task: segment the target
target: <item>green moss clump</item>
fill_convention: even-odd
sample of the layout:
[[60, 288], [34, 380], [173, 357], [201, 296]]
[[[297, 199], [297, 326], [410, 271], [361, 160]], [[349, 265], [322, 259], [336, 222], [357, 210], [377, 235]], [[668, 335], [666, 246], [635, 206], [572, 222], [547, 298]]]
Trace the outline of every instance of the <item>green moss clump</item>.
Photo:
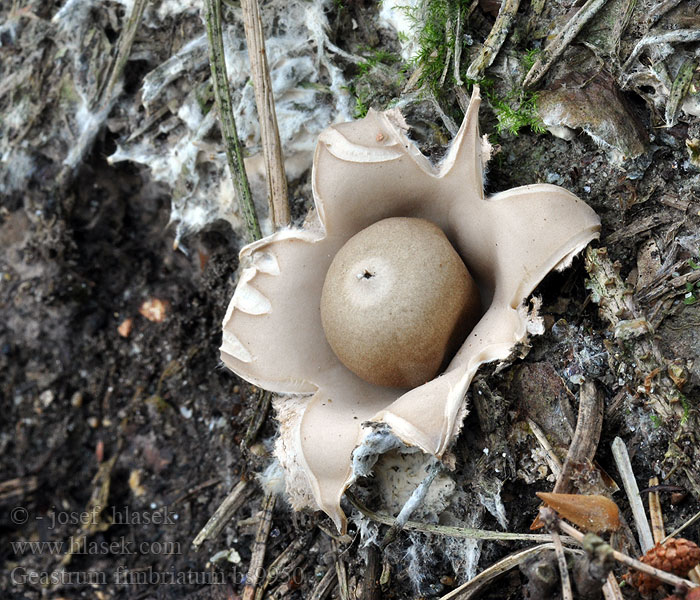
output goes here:
[[383, 109], [399, 94], [401, 85], [404, 79], [402, 70], [397, 75], [396, 68], [400, 59], [394, 54], [383, 50], [367, 49], [363, 53], [364, 61], [357, 65], [357, 74], [347, 88], [354, 97], [356, 102], [353, 116], [357, 119], [362, 118], [366, 115], [370, 107], [374, 106]]
[[444, 89], [457, 83], [454, 78], [454, 71], [449, 64], [453, 57], [456, 40], [458, 21], [462, 23], [462, 32], [467, 21], [470, 0], [427, 0], [415, 7], [404, 7], [405, 13], [411, 22], [419, 49], [412, 63], [415, 69], [420, 69], [419, 86], [423, 86], [431, 92], [439, 99], [444, 95]]

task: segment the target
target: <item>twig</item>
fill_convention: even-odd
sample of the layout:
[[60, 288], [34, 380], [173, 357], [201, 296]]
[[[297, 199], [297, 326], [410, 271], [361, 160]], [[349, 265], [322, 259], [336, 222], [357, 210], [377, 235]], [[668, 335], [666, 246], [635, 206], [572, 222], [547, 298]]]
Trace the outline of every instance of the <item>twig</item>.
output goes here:
[[241, 443], [242, 448], [248, 448], [252, 444], [264, 422], [272, 401], [272, 393], [260, 389], [259, 394], [258, 402], [250, 419], [247, 430]]
[[639, 538], [641, 550], [644, 554], [654, 546], [653, 537], [648, 523], [646, 517], [638, 486], [632, 469], [626, 446], [621, 438], [617, 437], [613, 440], [612, 448], [612, 452], [626, 492], [633, 514]]
[[633, 293], [620, 276], [618, 266], [612, 263], [608, 257], [606, 248], [595, 249], [588, 246], [585, 257], [586, 268], [589, 274], [586, 286], [591, 292], [592, 300], [599, 305], [599, 314], [610, 323], [616, 338], [623, 341], [627, 338], [635, 337], [633, 344], [620, 344], [620, 352], [610, 356], [619, 362], [625, 361], [624, 367], [631, 369], [642, 380], [652, 372], [660, 373], [653, 386], [645, 391], [651, 407], [665, 422], [675, 418], [680, 419], [683, 428], [683, 409], [678, 390], [675, 385], [666, 374], [667, 361], [663, 357], [658, 345], [648, 327], [641, 327], [645, 322], [644, 316], [635, 301]]
[[542, 54], [536, 61], [527, 74], [523, 83], [523, 87], [528, 87], [537, 83], [546, 73], [556, 60], [564, 51], [584, 26], [608, 0], [588, 0], [579, 10], [563, 27], [563, 28], [555, 38], [545, 49]]
[[[540, 542], [552, 542], [552, 536], [541, 534], [529, 534], [505, 532], [431, 524], [412, 521], [406, 521], [403, 528], [428, 534], [432, 534], [464, 539], [501, 540], [535, 541]], [[346, 497], [354, 507], [367, 517], [376, 522], [387, 525], [394, 525], [394, 517], [372, 511], [360, 503], [351, 492], [346, 491]]]
[[648, 17], [648, 21], [649, 27], [653, 26], [664, 14], [679, 4], [682, 0], [666, 0], [657, 4], [650, 12]]
[[456, 86], [463, 86], [463, 81], [461, 77], [460, 68], [462, 48], [463, 43], [461, 33], [462, 22], [461, 21], [461, 10], [458, 5], [456, 12], [457, 13], [456, 20], [456, 24], [454, 44], [454, 65], [453, 76]]
[[231, 175], [250, 242], [261, 238], [262, 236], [245, 169], [242, 150], [238, 136], [232, 108], [232, 101], [228, 83], [222, 34], [221, 13], [221, 0], [205, 0], [205, 18], [215, 99], [219, 115], [222, 134]]
[[437, 111], [443, 122], [443, 123], [448, 130], [451, 136], [454, 137], [457, 135], [459, 128], [453, 119], [443, 110], [438, 101], [436, 97], [431, 93], [430, 98], [435, 109]]
[[349, 600], [349, 591], [347, 577], [347, 570], [339, 549], [339, 545], [337, 541], [331, 538], [331, 545], [334, 555], [334, 560], [338, 581], [338, 591], [340, 600]]
[[316, 527], [330, 538], [336, 542], [340, 544], [347, 544], [353, 542], [353, 537], [347, 533], [342, 535], [338, 533], [334, 526], [332, 528], [325, 526], [321, 523], [316, 523]]
[[545, 433], [542, 430], [532, 419], [528, 418], [527, 421], [530, 428], [535, 437], [545, 451], [546, 453], [546, 458], [552, 472], [558, 478], [562, 469], [562, 463], [554, 451], [546, 437]]
[[[627, 566], [655, 577], [663, 582], [672, 586], [678, 586], [682, 588], [691, 588], [700, 587], [689, 580], [678, 577], [672, 574], [641, 562], [611, 548], [611, 552], [614, 559]], [[559, 528], [580, 543], [583, 542], [584, 535], [572, 526], [559, 519]]]
[[641, 53], [644, 48], [651, 45], [656, 46], [673, 42], [686, 43], [700, 40], [700, 30], [691, 29], [669, 31], [664, 33], [650, 33], [644, 36], [635, 46], [632, 52], [622, 67], [622, 71], [627, 71], [633, 60]]
[[[440, 598], [440, 600], [468, 600], [473, 597], [484, 587], [492, 581], [507, 571], [516, 567], [532, 557], [546, 551], [551, 551], [554, 547], [554, 543], [545, 543], [510, 555], [502, 559], [489, 567], [470, 580]], [[567, 548], [566, 552], [581, 552]]]
[[563, 600], [573, 600], [573, 596], [570, 578], [564, 550], [561, 540], [558, 534], [558, 525], [560, 520], [555, 510], [548, 507], [540, 507], [538, 516], [541, 522], [546, 525], [548, 530], [553, 538], [555, 553], [559, 569]]
[[275, 495], [269, 492], [263, 500], [262, 509], [262, 514], [256, 534], [254, 542], [252, 554], [242, 598], [244, 600], [254, 600], [256, 593], [256, 589], [260, 581], [260, 575], [263, 571], [263, 563], [272, 520], [272, 513], [275, 502]]
[[665, 277], [663, 282], [646, 292], [640, 299], [645, 303], [649, 303], [663, 296], [672, 296], [677, 295], [686, 291], [686, 285], [689, 283], [693, 284], [700, 280], [700, 270], [695, 270], [681, 276], [675, 277], [669, 274], [669, 277]]
[[170, 503], [169, 506], [172, 507], [178, 504], [187, 498], [192, 496], [207, 488], [218, 484], [221, 480], [218, 478], [212, 478], [201, 483], [189, 488], [183, 493]]
[[394, 540], [415, 509], [423, 502], [435, 477], [442, 471], [443, 467], [442, 463], [437, 459], [433, 459], [427, 469], [429, 473], [413, 492], [402, 508], [391, 527], [386, 533], [381, 543], [380, 547], [383, 549]]
[[241, 507], [247, 496], [248, 486], [248, 482], [244, 481], [240, 481], [227, 496], [197, 535], [192, 543], [193, 547], [197, 550], [205, 540], [216, 538], [221, 532], [236, 511]]
[[457, 101], [462, 112], [466, 114], [468, 109], [470, 100], [466, 93], [463, 86], [457, 84], [454, 88], [456, 95]]
[[447, 54], [446, 54], [444, 67], [439, 81], [439, 86], [442, 87], [446, 78], [451, 62], [453, 47], [450, 45], [448, 45], [449, 40], [449, 36], [451, 28], [451, 19], [448, 18], [445, 24], [445, 44], [447, 47]]
[[[665, 538], [663, 515], [660, 503], [658, 492], [654, 490], [649, 492], [649, 496], [648, 500], [649, 506], [649, 513], [653, 538], [655, 544], [659, 544]], [[652, 477], [649, 481], [649, 487], [658, 486], [659, 482], [658, 477]]]
[[320, 581], [316, 585], [313, 590], [309, 600], [323, 600], [331, 590], [331, 586], [337, 576], [335, 569], [329, 568], [325, 573]]
[[105, 510], [108, 505], [108, 500], [110, 491], [112, 471], [121, 451], [122, 442], [120, 437], [118, 449], [110, 459], [99, 464], [98, 468], [91, 482], [93, 488], [85, 510], [82, 514], [90, 515], [91, 519], [81, 521], [77, 531], [72, 533], [66, 554], [61, 559], [60, 566], [64, 567], [70, 563], [74, 554], [83, 552], [88, 537], [94, 533], [107, 531], [112, 524], [112, 519], [106, 514]]
[[115, 85], [121, 76], [129, 58], [137, 30], [142, 18], [143, 13], [148, 0], [135, 0], [132, 6], [132, 9], [126, 24], [119, 37], [117, 53], [113, 61], [109, 77], [104, 87], [98, 95], [99, 101], [99, 110], [105, 109], [111, 100]]
[[280, 574], [293, 574], [295, 570], [306, 557], [303, 549], [311, 544], [315, 536], [309, 535], [302, 535], [294, 540], [270, 565], [266, 570], [265, 581], [257, 588], [255, 600], [262, 600], [265, 593], [268, 588]]
[[469, 66], [466, 73], [466, 77], [473, 80], [480, 79], [484, 71], [492, 64], [501, 48], [506, 38], [519, 7], [520, 0], [504, 0], [501, 4], [496, 20], [479, 53]]
[[622, 35], [627, 28], [629, 24], [637, 2], [637, 0], [624, 0], [624, 4], [620, 8], [620, 14], [622, 14], [622, 18], [615, 20], [611, 37], [614, 43], [615, 55], [619, 57], [619, 50], [621, 38]]
[[593, 461], [601, 434], [603, 421], [604, 404], [602, 395], [593, 381], [586, 381], [580, 389], [579, 400], [579, 408], [576, 428], [563, 466], [553, 489], [553, 493], [567, 493], [571, 490], [572, 484], [571, 478], [575, 469], [575, 465]]
[[260, 123], [262, 147], [266, 166], [271, 221], [276, 229], [289, 225], [290, 217], [287, 183], [270, 77], [258, 0], [242, 0], [241, 5], [257, 108]]
[[381, 596], [381, 590], [379, 581], [381, 573], [381, 564], [380, 553], [375, 545], [371, 544], [367, 548], [367, 562], [364, 579], [362, 585], [362, 594], [361, 598], [364, 600], [378, 600]]
[[[559, 534], [554, 530], [550, 533], [552, 534], [555, 551], [559, 568], [561, 583], [563, 600], [573, 600], [573, 596], [569, 574], [564, 549]], [[553, 509], [545, 509], [549, 511]]]
[[16, 501], [21, 499], [37, 490], [39, 486], [38, 479], [36, 476], [30, 476], [25, 478], [15, 478], [1, 482], [0, 485], [0, 502], [8, 502], [12, 500]]
[[677, 536], [684, 530], [699, 520], [700, 520], [700, 511], [692, 517], [682, 525], [675, 530], [664, 538], [660, 543], [665, 543], [669, 539]]
[[603, 592], [605, 600], [624, 600], [621, 590], [614, 573], [610, 572], [608, 575], [607, 580], [603, 587]]
[[[544, 434], [532, 420], [528, 419], [529, 426], [547, 453], [550, 467], [557, 477], [552, 493], [567, 493], [571, 491], [572, 485], [572, 477], [577, 465], [593, 462], [602, 429], [604, 406], [603, 398], [595, 383], [587, 380], [581, 388], [579, 402], [579, 411], [574, 434], [563, 467], [559, 461]], [[531, 529], [539, 528], [542, 524], [538, 514], [531, 526]], [[556, 466], [558, 470], [553, 470], [552, 463]]]
[[606, 239], [606, 243], [610, 245], [614, 244], [621, 240], [635, 238], [640, 234], [661, 225], [666, 224], [675, 220], [677, 216], [666, 213], [657, 213], [644, 218], [635, 219], [628, 225], [620, 228], [610, 234]]
[[681, 103], [690, 88], [697, 64], [695, 60], [689, 59], [684, 62], [674, 80], [671, 89], [666, 105], [665, 116], [666, 126], [671, 127], [675, 125], [677, 121], [677, 113]]

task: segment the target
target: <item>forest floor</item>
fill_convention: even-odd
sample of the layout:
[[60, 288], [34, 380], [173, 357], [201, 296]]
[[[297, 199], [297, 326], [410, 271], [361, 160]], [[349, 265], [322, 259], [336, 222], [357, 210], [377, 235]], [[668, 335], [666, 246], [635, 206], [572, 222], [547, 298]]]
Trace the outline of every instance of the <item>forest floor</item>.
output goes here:
[[[260, 391], [222, 367], [219, 356], [222, 320], [238, 277], [238, 253], [246, 238], [237, 218], [224, 219], [212, 208], [206, 221], [177, 226], [172, 216], [193, 219], [182, 206], [183, 189], [213, 191], [210, 179], [158, 178], [153, 159], [108, 161], [136, 129], [160, 127], [148, 142], [167, 156], [175, 151], [177, 90], [146, 115], [140, 108], [145, 77], [204, 30], [198, 6], [169, 16], [166, 1], [146, 9], [150, 29], [140, 29], [115, 100], [87, 143], [75, 115], [84, 90], [105, 90], [90, 77], [114, 51], [134, 2], [93, 4], [79, 40], [54, 34], [60, 1], [28, 0], [0, 8], [0, 248], [0, 586], [3, 598], [238, 598], [243, 594], [265, 496], [255, 478], [269, 463], [277, 425], [270, 412], [253, 440], [243, 440], [260, 404]], [[534, 293], [541, 297], [546, 333], [532, 338], [528, 354], [496, 373], [486, 368], [477, 381], [490, 395], [500, 432], [488, 428], [484, 411], [471, 411], [454, 449], [456, 468], [448, 474], [459, 493], [440, 523], [528, 533], [540, 503], [534, 492], [551, 490], [556, 477], [527, 420], [536, 421], [563, 462], [576, 420], [582, 380], [595, 380], [606, 405], [594, 466], [579, 467], [579, 479], [606, 472], [621, 487], [610, 445], [617, 436], [624, 439], [640, 489], [658, 476], [667, 533], [700, 511], [700, 447], [696, 438], [700, 395], [700, 182], [697, 54], [698, 2], [608, 2], [533, 88], [537, 93], [523, 91], [522, 78], [544, 54], [529, 51], [549, 43], [583, 3], [530, 1], [518, 5], [510, 33], [493, 66], [478, 71], [485, 97], [479, 124], [496, 148], [485, 183], [487, 194], [534, 182], [555, 183], [578, 195], [600, 215], [603, 231], [594, 246], [608, 251], [578, 257], [569, 270], [548, 276]], [[322, 3], [330, 42], [361, 63], [332, 54], [355, 117], [406, 100], [401, 107], [423, 152], [437, 161], [462, 115], [458, 88], [469, 90], [470, 81], [454, 81], [453, 54], [441, 54], [457, 37], [463, 74], [496, 20], [499, 2], [414, 3], [413, 40], [423, 53], [416, 63], [401, 58], [402, 36], [379, 24], [379, 7], [362, 1]], [[370, 522], [355, 511], [348, 536], [339, 536], [323, 513], [294, 512], [278, 498], [265, 537], [264, 568], [286, 552], [280, 574], [266, 582], [269, 598], [439, 598], [507, 555], [533, 545], [524, 541], [468, 542], [420, 532], [402, 533], [383, 551], [364, 545]], [[234, 488], [242, 494], [222, 532], [195, 549], [191, 542]], [[515, 567], [470, 598], [521, 598], [528, 578]], [[298, 220], [311, 205], [310, 172], [307, 167], [291, 182], [292, 212]], [[339, 104], [327, 67], [306, 86], [322, 88], [318, 110]], [[220, 137], [201, 141], [202, 153], [216, 153], [218, 169], [206, 177], [228, 178]], [[188, 92], [207, 82], [208, 62], [191, 61], [192, 73], [177, 84]], [[689, 37], [668, 37], [636, 50], [638, 41], [651, 33], [690, 32]], [[633, 530], [629, 501], [623, 490], [612, 495]], [[363, 493], [373, 510], [385, 512], [375, 493]], [[565, 140], [545, 132], [545, 126], [572, 134]], [[605, 270], [602, 292], [588, 282]], [[682, 534], [700, 543], [697, 523]], [[81, 150], [74, 164], [66, 166], [75, 147]], [[625, 598], [639, 597], [625, 585]], [[418, 67], [423, 77], [409, 82]], [[138, 126], [129, 122], [140, 109]]]

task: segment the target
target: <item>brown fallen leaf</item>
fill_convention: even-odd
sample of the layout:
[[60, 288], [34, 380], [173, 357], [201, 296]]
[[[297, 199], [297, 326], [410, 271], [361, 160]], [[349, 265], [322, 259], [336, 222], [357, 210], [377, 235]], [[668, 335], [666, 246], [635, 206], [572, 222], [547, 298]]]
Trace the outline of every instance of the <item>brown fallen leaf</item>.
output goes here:
[[560, 517], [568, 520], [588, 532], [600, 532], [617, 530], [621, 525], [619, 518], [619, 510], [615, 502], [604, 496], [598, 495], [564, 494], [539, 492], [535, 494], [548, 506], [556, 511]]

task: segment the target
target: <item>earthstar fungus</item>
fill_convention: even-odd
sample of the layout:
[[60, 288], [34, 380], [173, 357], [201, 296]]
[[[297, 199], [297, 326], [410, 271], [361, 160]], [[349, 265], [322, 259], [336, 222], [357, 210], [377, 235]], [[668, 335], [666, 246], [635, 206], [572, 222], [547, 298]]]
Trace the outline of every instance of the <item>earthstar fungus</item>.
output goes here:
[[457, 339], [460, 344], [478, 320], [480, 307], [479, 290], [461, 259], [443, 232], [437, 226], [426, 220], [406, 217], [393, 217], [376, 222], [353, 236], [336, 254], [327, 272], [321, 296], [321, 321], [329, 344], [341, 362], [362, 379], [374, 384], [402, 388], [411, 388], [425, 383], [437, 375], [444, 359]]
[[[240, 279], [224, 319], [221, 357], [226, 365], [244, 379], [278, 394], [289, 394], [275, 401], [281, 431], [275, 452], [285, 470], [287, 491], [294, 508], [311, 507], [325, 511], [342, 532], [346, 519], [340, 505], [342, 494], [354, 479], [351, 457], [370, 431], [367, 422], [385, 423], [401, 441], [440, 458], [454, 440], [466, 415], [465, 394], [478, 367], [485, 362], [508, 359], [516, 345], [528, 337], [528, 314], [523, 302], [548, 272], [568, 266], [574, 256], [599, 234], [600, 222], [593, 209], [561, 187], [545, 184], [522, 186], [484, 198], [483, 171], [491, 146], [478, 135], [479, 89], [475, 88], [462, 125], [441, 165], [434, 166], [406, 136], [406, 124], [398, 111], [370, 112], [363, 120], [331, 126], [320, 134], [314, 159], [312, 180], [315, 208], [302, 229], [283, 229], [240, 250]], [[329, 343], [322, 321], [321, 299], [329, 268], [343, 246], [357, 234], [378, 223], [397, 217], [427, 221], [443, 232], [479, 287], [481, 311], [479, 320], [457, 346], [457, 351], [438, 376], [411, 389], [369, 383], [345, 366], [331, 346], [342, 354], [343, 334]], [[445, 319], [459, 315], [453, 327], [459, 332], [463, 307], [443, 309], [434, 301], [430, 310], [446, 311]], [[381, 300], [377, 305], [385, 309], [393, 300]], [[467, 298], [472, 311], [476, 302]]]

